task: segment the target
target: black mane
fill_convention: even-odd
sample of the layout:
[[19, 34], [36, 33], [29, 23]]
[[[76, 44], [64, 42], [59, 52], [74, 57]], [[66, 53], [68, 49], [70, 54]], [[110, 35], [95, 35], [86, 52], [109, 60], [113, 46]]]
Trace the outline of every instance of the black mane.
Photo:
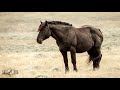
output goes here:
[[59, 25], [57, 24], [61, 25], [65, 25], [72, 26], [72, 24], [66, 22], [56, 21], [48, 21], [47, 20], [48, 24], [52, 24]]

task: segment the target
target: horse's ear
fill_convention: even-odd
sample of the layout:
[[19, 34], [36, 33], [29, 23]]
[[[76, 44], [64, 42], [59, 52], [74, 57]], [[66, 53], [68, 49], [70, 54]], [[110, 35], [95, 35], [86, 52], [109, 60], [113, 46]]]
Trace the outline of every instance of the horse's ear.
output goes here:
[[42, 21], [40, 20], [41, 25], [42, 23]]
[[46, 26], [48, 26], [48, 22], [46, 20], [45, 22]]

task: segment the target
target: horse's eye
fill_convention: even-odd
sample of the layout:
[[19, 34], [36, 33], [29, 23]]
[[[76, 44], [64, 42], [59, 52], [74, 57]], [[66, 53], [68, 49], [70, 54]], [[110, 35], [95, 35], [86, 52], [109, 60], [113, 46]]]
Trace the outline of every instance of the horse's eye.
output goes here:
[[43, 32], [45, 30], [41, 29], [40, 32]]

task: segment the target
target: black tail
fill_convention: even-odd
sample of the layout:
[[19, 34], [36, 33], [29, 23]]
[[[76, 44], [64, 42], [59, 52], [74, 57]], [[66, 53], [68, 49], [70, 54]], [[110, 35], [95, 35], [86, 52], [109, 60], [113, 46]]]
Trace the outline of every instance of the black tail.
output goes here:
[[91, 56], [90, 55], [88, 61], [89, 59], [88, 63], [90, 64], [92, 60], [93, 62], [93, 68], [96, 69], [94, 68], [99, 68], [99, 64], [101, 60], [102, 56], [102, 54], [98, 54], [100, 55], [94, 58]]
[[94, 46], [93, 48], [92, 48], [88, 51], [87, 51], [89, 55], [88, 62], [88, 64], [92, 63], [90, 62], [93, 61], [93, 69], [98, 68], [99, 68], [99, 64], [101, 60], [102, 56], [101, 51], [100, 50], [95, 48]]

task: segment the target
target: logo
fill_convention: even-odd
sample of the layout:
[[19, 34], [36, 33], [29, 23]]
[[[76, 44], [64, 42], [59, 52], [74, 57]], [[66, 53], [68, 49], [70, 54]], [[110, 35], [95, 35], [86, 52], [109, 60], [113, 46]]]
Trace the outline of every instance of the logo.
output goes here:
[[18, 74], [18, 70], [13, 69], [9, 68], [10, 69], [2, 70], [2, 74], [11, 75], [13, 75]]

